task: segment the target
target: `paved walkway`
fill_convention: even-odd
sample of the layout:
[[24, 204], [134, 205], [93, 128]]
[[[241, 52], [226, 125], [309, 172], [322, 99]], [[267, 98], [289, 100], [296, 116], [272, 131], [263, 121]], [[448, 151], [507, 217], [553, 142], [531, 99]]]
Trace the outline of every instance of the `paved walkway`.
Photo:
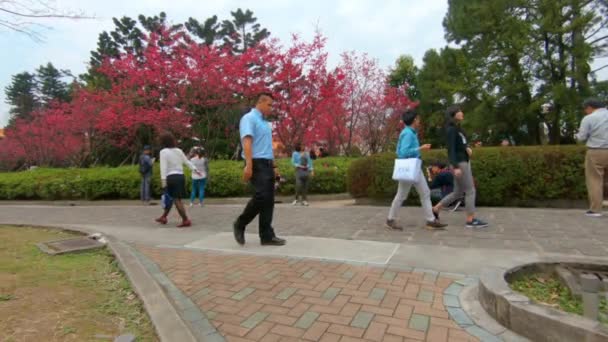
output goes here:
[[581, 210], [481, 208], [479, 216], [491, 222], [490, 229], [472, 230], [463, 227], [464, 213], [443, 213], [442, 219], [450, 224], [446, 231], [435, 232], [422, 229], [421, 209], [416, 207], [401, 208], [400, 220], [406, 229], [402, 232], [387, 231], [384, 226], [388, 208], [376, 206], [354, 206], [351, 201], [316, 202], [310, 207], [276, 206], [275, 227], [280, 236], [287, 238], [288, 244], [282, 247], [261, 247], [258, 242], [255, 223], [249, 228], [245, 247], [238, 246], [232, 239], [231, 223], [243, 207], [242, 203], [189, 208], [195, 226], [187, 229], [176, 229], [177, 217], [172, 215], [170, 225], [162, 226], [153, 223], [161, 208], [122, 204], [74, 206], [0, 204], [0, 223], [70, 227], [108, 234], [129, 243], [161, 269], [162, 273], [198, 307], [195, 311], [184, 311], [181, 315], [204, 315], [228, 341], [285, 341], [298, 340], [321, 341], [475, 341], [479, 337], [495, 338], [476, 328], [460, 309], [450, 286], [457, 278], [479, 275], [484, 267], [509, 267], [519, 263], [541, 260], [547, 256], [591, 257], [608, 262], [608, 218], [586, 218]]
[[185, 293], [205, 314], [227, 341], [440, 341], [459, 342], [479, 340], [466, 332], [450, 319], [444, 303], [443, 293], [455, 279], [425, 273], [394, 270], [378, 267], [359, 266], [338, 262], [324, 262], [313, 260], [218, 253], [157, 248], [139, 245], [138, 249], [157, 264], [179, 289]]

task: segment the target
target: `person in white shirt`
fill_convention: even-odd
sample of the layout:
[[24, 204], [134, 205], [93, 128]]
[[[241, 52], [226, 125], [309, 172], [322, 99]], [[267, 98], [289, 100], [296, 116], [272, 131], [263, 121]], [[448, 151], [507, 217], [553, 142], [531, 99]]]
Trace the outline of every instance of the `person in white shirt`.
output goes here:
[[202, 207], [205, 193], [205, 189], [208, 177], [209, 172], [208, 161], [205, 155], [204, 149], [202, 147], [194, 150], [193, 153], [194, 156], [190, 159], [190, 161], [200, 173], [200, 174], [193, 172], [192, 175], [192, 187], [190, 201], [190, 206], [194, 206], [193, 205], [198, 191], [199, 205]]
[[[173, 135], [169, 133], [164, 133], [160, 138], [161, 145], [163, 148], [160, 152], [160, 165], [161, 181], [163, 192], [171, 197], [182, 219], [182, 223], [177, 226], [179, 228], [191, 226], [192, 222], [188, 219], [187, 214], [181, 199], [186, 197], [185, 182], [185, 178], [182, 165], [186, 164], [195, 174], [200, 175], [200, 173], [192, 163], [187, 158], [181, 149], [177, 148], [177, 143]], [[170, 205], [165, 208], [162, 216], [155, 220], [163, 225], [168, 222], [167, 217], [173, 205]]]

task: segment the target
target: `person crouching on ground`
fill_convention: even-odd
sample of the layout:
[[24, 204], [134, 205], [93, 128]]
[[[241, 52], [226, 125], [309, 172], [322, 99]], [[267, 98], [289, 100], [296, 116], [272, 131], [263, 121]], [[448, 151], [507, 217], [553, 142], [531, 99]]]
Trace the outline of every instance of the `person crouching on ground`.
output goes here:
[[[400, 133], [396, 151], [398, 159], [421, 158], [420, 150], [430, 150], [431, 145], [427, 144], [420, 146], [416, 130], [420, 127], [421, 121], [417, 113], [413, 110], [408, 110], [403, 115], [403, 121], [406, 126]], [[417, 182], [413, 184], [418, 192], [426, 221], [426, 227], [429, 229], [443, 229], [447, 225], [440, 222], [438, 216], [433, 214], [429, 188], [425, 177], [420, 168]], [[399, 181], [398, 190], [389, 212], [386, 226], [391, 230], [404, 230], [401, 226], [396, 223], [397, 212], [407, 198], [412, 185], [412, 183]]]
[[[184, 163], [195, 173], [199, 175], [201, 174], [192, 163], [187, 158], [183, 151], [177, 147], [177, 142], [173, 135], [169, 133], [165, 133], [160, 138], [162, 149], [160, 152], [160, 164], [161, 182], [163, 190], [172, 198], [174, 203], [183, 222], [176, 227], [188, 227], [192, 224], [187, 215], [182, 199], [186, 196], [185, 183], [185, 178], [183, 170]], [[168, 220], [167, 217], [173, 205], [171, 205], [164, 209], [163, 215], [155, 220], [162, 224], [167, 224]]]

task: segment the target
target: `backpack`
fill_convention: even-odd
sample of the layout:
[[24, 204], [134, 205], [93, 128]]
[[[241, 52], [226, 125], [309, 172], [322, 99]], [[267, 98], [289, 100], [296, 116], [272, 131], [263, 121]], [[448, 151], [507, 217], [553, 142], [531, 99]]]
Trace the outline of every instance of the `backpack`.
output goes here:
[[139, 172], [143, 175], [147, 174], [151, 170], [151, 166], [146, 162], [145, 155], [143, 155], [140, 157], [139, 166]]

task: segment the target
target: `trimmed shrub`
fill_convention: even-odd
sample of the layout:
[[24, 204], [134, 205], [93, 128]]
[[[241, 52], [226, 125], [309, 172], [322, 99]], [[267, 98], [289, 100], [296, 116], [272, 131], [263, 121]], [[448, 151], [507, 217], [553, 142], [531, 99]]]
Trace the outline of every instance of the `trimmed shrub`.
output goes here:
[[[584, 168], [585, 146], [534, 146], [532, 147], [494, 147], [474, 149], [471, 163], [474, 177], [477, 187], [477, 203], [485, 206], [527, 205], [535, 201], [558, 200], [578, 200], [586, 198]], [[395, 154], [387, 153], [372, 156], [354, 161], [347, 173], [348, 190], [354, 197], [391, 198], [396, 193], [397, 183], [391, 179]], [[424, 151], [423, 158], [426, 167], [430, 161], [439, 159], [447, 162], [447, 152], [443, 150]]]
[[[0, 199], [7, 200], [36, 199], [50, 200], [83, 199], [93, 200], [104, 199], [139, 199], [140, 176], [137, 166], [126, 166], [115, 168], [104, 167], [84, 169], [62, 169], [40, 168], [28, 171], [8, 173], [0, 173]], [[248, 196], [250, 192], [248, 185], [242, 181], [243, 161], [211, 161], [209, 179], [205, 196], [214, 197]], [[311, 184], [310, 193], [325, 194], [346, 192], [346, 172], [352, 159], [334, 157], [315, 160], [315, 176]], [[280, 172], [286, 179], [286, 183], [280, 187], [279, 194], [293, 194], [295, 185], [295, 173], [289, 159], [280, 159], [278, 163]], [[154, 167], [154, 173], [151, 184], [153, 195], [159, 198], [161, 191], [159, 166], [157, 162]], [[188, 191], [191, 186], [190, 170], [185, 169]]]

